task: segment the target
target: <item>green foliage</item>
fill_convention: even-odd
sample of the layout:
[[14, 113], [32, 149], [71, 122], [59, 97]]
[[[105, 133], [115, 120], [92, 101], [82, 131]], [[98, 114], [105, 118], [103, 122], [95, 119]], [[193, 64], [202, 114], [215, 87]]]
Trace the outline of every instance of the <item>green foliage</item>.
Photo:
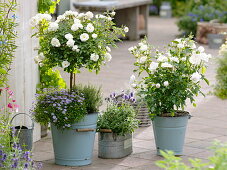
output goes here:
[[97, 88], [95, 86], [89, 85], [81, 86], [83, 85], [77, 85], [73, 87], [72, 91], [77, 91], [83, 94], [84, 94], [84, 96], [85, 100], [84, 100], [87, 112], [87, 114], [89, 114], [94, 113], [99, 111], [99, 108], [102, 104], [102, 98], [101, 91], [101, 87]]
[[115, 104], [109, 104], [107, 107], [106, 111], [101, 115], [100, 114], [98, 120], [97, 124], [97, 128], [98, 130], [103, 129], [108, 129], [112, 130], [112, 132], [117, 134], [120, 135], [124, 135], [130, 133], [132, 133], [138, 126], [138, 121], [136, 118], [136, 114], [133, 108], [133, 107], [128, 104], [117, 105]]
[[220, 53], [222, 56], [222, 58], [219, 58], [218, 61], [219, 65], [218, 65], [216, 78], [217, 82], [215, 89], [215, 95], [222, 99], [227, 99], [227, 41], [226, 43], [222, 45], [220, 49]]
[[215, 152], [213, 156], [211, 157], [209, 157], [209, 162], [205, 163], [203, 162], [199, 159], [189, 159], [191, 166], [187, 165], [184, 163], [183, 163], [181, 158], [179, 157], [175, 157], [173, 152], [171, 151], [165, 151], [167, 152], [161, 151], [161, 153], [164, 158], [164, 160], [157, 161], [156, 164], [157, 166], [166, 170], [174, 170], [178, 169], [183, 170], [225, 170], [227, 166], [227, 143], [222, 144], [218, 141], [215, 141], [212, 147], [210, 148]]
[[55, 70], [55, 72], [53, 69], [45, 67], [45, 66], [41, 67], [40, 68], [40, 82], [37, 86], [37, 91], [38, 93], [42, 93], [44, 89], [48, 88], [61, 89], [66, 89], [66, 83], [63, 78], [62, 78], [59, 70]]
[[7, 0], [5, 1], [0, 3], [0, 87], [2, 87], [6, 85], [8, 73], [9, 72], [16, 48], [15, 40], [17, 36], [17, 33], [15, 29], [17, 25], [17, 23], [15, 23], [16, 15], [15, 13], [17, 4], [15, 0]]
[[[136, 82], [136, 80], [131, 80], [132, 85], [138, 89], [139, 89], [141, 94], [144, 95], [151, 114], [150, 115], [152, 119], [157, 115], [161, 116], [161, 115], [166, 113], [170, 113], [174, 115], [176, 109], [179, 110], [184, 109], [187, 99], [190, 99], [191, 103], [195, 101], [194, 97], [198, 95], [199, 93], [203, 94], [200, 90], [201, 87], [199, 81], [203, 80], [208, 83], [208, 81], [204, 76], [206, 69], [205, 64], [211, 56], [204, 53], [204, 48], [202, 47], [197, 48], [194, 41], [193, 42], [192, 37], [187, 37], [189, 38], [176, 39], [170, 43], [165, 51], [161, 52], [149, 45], [146, 39], [141, 41], [138, 46], [132, 47], [128, 50], [135, 56], [136, 60], [134, 64], [136, 67], [135, 72], [138, 72], [139, 76], [142, 76], [142, 81]], [[147, 74], [142, 74], [144, 72]]]
[[179, 30], [183, 32], [183, 35], [187, 36], [191, 34], [194, 35], [196, 35], [197, 26], [197, 22], [206, 22], [210, 21], [214, 19], [219, 19], [223, 21], [224, 23], [225, 19], [225, 13], [222, 11], [218, 10], [211, 6], [207, 5], [203, 6], [197, 6], [194, 8], [193, 8], [191, 12], [187, 13], [188, 14], [182, 17], [181, 17], [177, 23]]
[[43, 125], [48, 125], [46, 124], [50, 123], [54, 124], [57, 128], [62, 129], [70, 129], [73, 124], [79, 122], [85, 116], [87, 112], [86, 108], [86, 104], [84, 100], [84, 96], [81, 92], [77, 91], [71, 92], [67, 90], [62, 90], [60, 91], [52, 91], [41, 94], [37, 94], [37, 102], [31, 110], [33, 113], [35, 120], [39, 123]]
[[54, 1], [56, 0], [38, 0], [38, 5], [37, 3], [38, 7], [38, 12], [41, 13], [47, 13], [45, 12], [53, 14], [55, 11], [56, 6], [60, 1], [61, 0]]

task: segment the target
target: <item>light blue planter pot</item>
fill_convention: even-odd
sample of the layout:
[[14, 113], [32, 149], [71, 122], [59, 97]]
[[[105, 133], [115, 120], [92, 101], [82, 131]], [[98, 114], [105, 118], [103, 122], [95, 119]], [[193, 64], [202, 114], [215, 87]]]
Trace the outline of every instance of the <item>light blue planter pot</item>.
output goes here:
[[158, 155], [160, 155], [160, 150], [170, 150], [174, 152], [176, 156], [177, 155], [182, 155], [183, 153], [183, 148], [185, 136], [188, 120], [191, 117], [189, 116], [184, 116], [180, 117], [157, 117], [152, 121], [153, 127], [155, 140], [157, 152]]
[[91, 164], [92, 162], [93, 149], [97, 123], [98, 113], [95, 113], [87, 115], [86, 116], [81, 122], [74, 124], [70, 130], [60, 130], [56, 128], [52, 123], [51, 127], [53, 143], [55, 159], [55, 163], [59, 165], [74, 166], [82, 166]]

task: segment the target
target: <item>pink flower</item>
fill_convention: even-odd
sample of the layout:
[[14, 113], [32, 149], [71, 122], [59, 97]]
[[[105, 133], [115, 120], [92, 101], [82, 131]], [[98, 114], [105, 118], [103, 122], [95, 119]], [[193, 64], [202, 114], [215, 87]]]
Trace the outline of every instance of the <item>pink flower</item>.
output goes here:
[[9, 107], [7, 108], [11, 108], [12, 110], [13, 106], [10, 102], [7, 106]]
[[16, 100], [12, 100], [12, 102], [16, 102]]

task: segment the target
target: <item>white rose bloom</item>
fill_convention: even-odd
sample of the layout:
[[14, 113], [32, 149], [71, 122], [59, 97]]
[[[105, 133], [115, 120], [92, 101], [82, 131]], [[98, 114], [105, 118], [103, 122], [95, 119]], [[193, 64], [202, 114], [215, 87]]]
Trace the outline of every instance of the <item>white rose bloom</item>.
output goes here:
[[81, 20], [77, 18], [74, 19], [74, 24], [81, 24]]
[[176, 57], [170, 57], [170, 60], [175, 62], [178, 63], [179, 63], [179, 59]]
[[91, 12], [90, 11], [86, 12], [85, 16], [86, 15], [88, 19], [92, 19], [94, 16], [95, 15]]
[[90, 33], [94, 31], [94, 26], [90, 23], [86, 26], [85, 30]]
[[146, 62], [147, 58], [146, 56], [142, 56], [139, 60], [139, 64], [140, 62], [141, 64], [145, 62]]
[[42, 14], [42, 19], [44, 19], [48, 21], [51, 21], [52, 17], [51, 15], [47, 14]]
[[56, 31], [59, 27], [58, 23], [53, 22], [49, 24], [48, 31]]
[[106, 45], [106, 50], [109, 52], [111, 52], [111, 48], [107, 46]]
[[63, 61], [62, 63], [62, 67], [65, 68], [69, 66], [71, 64], [67, 61]]
[[97, 61], [99, 59], [99, 55], [98, 55], [94, 53], [92, 55], [91, 53], [90, 60], [95, 61]]
[[136, 79], [135, 75], [131, 75], [130, 78], [130, 82], [129, 80], [130, 84], [134, 83]]
[[105, 60], [106, 62], [110, 62], [112, 58], [112, 57], [110, 53], [106, 53], [105, 56]]
[[173, 40], [177, 42], [180, 43], [182, 39], [180, 38]]
[[205, 53], [201, 53], [200, 56], [201, 60], [206, 61], [204, 62], [208, 62], [211, 57], [211, 55], [209, 53], [208, 55]]
[[80, 35], [80, 40], [83, 42], [87, 41], [89, 39], [89, 35], [86, 33], [84, 33]]
[[159, 64], [155, 62], [152, 62], [149, 67], [148, 69], [152, 72], [156, 70], [157, 69]]
[[144, 44], [142, 45], [141, 45], [140, 49], [141, 51], [145, 51], [148, 50], [148, 46]]
[[45, 66], [44, 65], [44, 64], [40, 62], [39, 65], [41, 67]]
[[130, 51], [130, 52], [134, 50], [134, 47], [130, 47], [129, 49], [128, 47], [128, 51]]
[[65, 35], [65, 37], [67, 40], [72, 39], [73, 39], [73, 35], [69, 33]]
[[201, 62], [201, 58], [200, 54], [193, 54], [189, 59], [190, 62], [195, 65], [199, 65]]
[[82, 24], [77, 23], [75, 25], [74, 23], [71, 27], [71, 30], [73, 31], [77, 31], [80, 27], [82, 30], [83, 26]]
[[185, 61], [186, 61], [186, 57], [184, 57], [180, 60]]
[[83, 13], [79, 13], [78, 16], [78, 18], [82, 18], [86, 15]]
[[68, 11], [67, 11], [63, 14], [66, 16], [74, 15], [74, 12], [70, 10]]
[[78, 51], [78, 49], [79, 49], [77, 45], [74, 45], [72, 49], [74, 51]]
[[128, 33], [127, 32], [129, 31], [129, 28], [128, 27], [124, 27], [124, 32]]
[[191, 77], [191, 80], [196, 83], [200, 81], [201, 77], [201, 75], [197, 72], [195, 73], [193, 73]]
[[54, 22], [59, 23], [61, 21], [65, 20], [66, 19], [64, 15], [60, 15], [56, 18], [58, 19]]
[[161, 85], [158, 83], [154, 86], [156, 86], [156, 88], [160, 88]]
[[195, 49], [196, 47], [195, 43], [192, 43], [191, 46], [192, 49]]
[[162, 62], [161, 67], [166, 68], [170, 68], [174, 67], [170, 64], [165, 62], [166, 63], [163, 63]]
[[97, 38], [97, 34], [92, 34], [92, 38], [95, 38], [93, 39]]
[[166, 88], [169, 84], [168, 80], [167, 82], [166, 80], [164, 83], [164, 86], [166, 86]]
[[180, 48], [184, 48], [184, 44], [182, 43], [180, 43], [176, 45], [178, 46], [176, 47]]
[[163, 55], [159, 55], [158, 59], [156, 60], [160, 62], [164, 62], [168, 61], [168, 58], [167, 57]]
[[66, 44], [68, 47], [73, 47], [75, 42], [73, 39], [69, 39]]
[[53, 38], [51, 41], [51, 45], [54, 47], [60, 47], [61, 46], [60, 42], [57, 38]]
[[202, 53], [203, 53], [205, 49], [203, 48], [205, 47], [200, 46], [198, 49], [199, 52]]
[[109, 17], [107, 17], [107, 20], [111, 21], [113, 18]]
[[38, 57], [40, 60], [44, 60], [45, 58], [44, 54], [42, 53], [41, 52], [38, 56]]
[[34, 59], [35, 63], [38, 64], [43, 60], [40, 60], [39, 56], [36, 56]]
[[116, 12], [112, 11], [114, 12], [111, 12], [111, 15], [114, 16], [116, 15]]

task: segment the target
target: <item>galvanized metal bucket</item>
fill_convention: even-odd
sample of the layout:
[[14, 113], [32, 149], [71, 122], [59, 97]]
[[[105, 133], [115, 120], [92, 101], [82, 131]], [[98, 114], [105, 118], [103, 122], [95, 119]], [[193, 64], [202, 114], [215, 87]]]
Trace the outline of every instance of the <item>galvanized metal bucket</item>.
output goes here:
[[117, 158], [121, 158], [125, 157], [129, 155], [133, 152], [132, 145], [132, 134], [127, 134], [124, 136], [120, 136], [113, 133], [105, 133], [101, 132], [99, 133], [98, 142], [98, 157], [103, 158], [110, 158], [112, 159]]
[[152, 121], [153, 127], [155, 140], [157, 152], [158, 155], [160, 155], [160, 150], [166, 151], [164, 150], [169, 150], [173, 151], [175, 155], [183, 155], [183, 148], [185, 136], [188, 120], [190, 117], [188, 114], [187, 116], [175, 117], [154, 117], [156, 118]]
[[84, 120], [78, 123], [75, 123], [72, 127], [72, 129], [67, 130], [57, 129], [57, 127], [52, 124], [51, 123], [51, 128], [53, 144], [55, 159], [55, 163], [59, 165], [74, 166], [82, 166], [87, 165], [92, 163], [92, 159], [94, 142], [96, 130], [97, 123], [98, 113], [92, 113], [94, 114], [89, 114], [85, 116]]
[[13, 127], [15, 128], [15, 136], [18, 136], [19, 140], [19, 143], [22, 149], [25, 150], [32, 150], [33, 140], [34, 121], [33, 120], [30, 115], [29, 115], [25, 113], [19, 113], [15, 115], [14, 115], [11, 120], [10, 122], [12, 125], [12, 122], [16, 116], [20, 115], [24, 115], [28, 116], [31, 120], [32, 123], [31, 126], [27, 127], [28, 126], [17, 126]]
[[214, 49], [219, 49], [221, 45], [225, 42], [225, 36], [222, 34], [208, 34], [208, 42], [209, 48]]

